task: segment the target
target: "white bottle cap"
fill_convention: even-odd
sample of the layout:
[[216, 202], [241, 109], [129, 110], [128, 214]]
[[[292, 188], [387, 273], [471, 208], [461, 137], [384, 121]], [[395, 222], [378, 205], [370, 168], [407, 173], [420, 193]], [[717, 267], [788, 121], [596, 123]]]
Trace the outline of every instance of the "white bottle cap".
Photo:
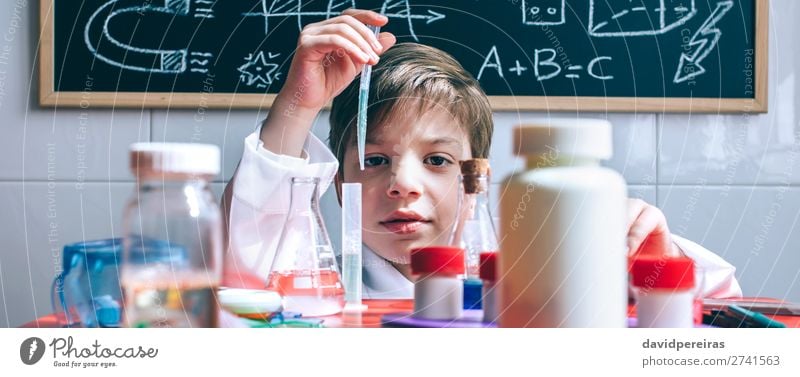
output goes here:
[[217, 175], [220, 170], [220, 150], [216, 145], [204, 144], [174, 143], [135, 143], [130, 146], [130, 167], [134, 174], [140, 177], [145, 175], [162, 174]]
[[561, 156], [578, 157], [597, 159], [609, 159], [612, 155], [612, 142], [611, 125], [607, 120], [591, 119], [549, 119], [534, 120], [534, 121], [517, 126], [514, 131], [514, 145], [515, 153], [520, 156], [537, 155], [548, 153], [556, 153]]
[[236, 314], [267, 314], [279, 312], [283, 311], [281, 295], [276, 292], [265, 290], [239, 289], [228, 288], [217, 291], [217, 297], [221, 306], [230, 311]]

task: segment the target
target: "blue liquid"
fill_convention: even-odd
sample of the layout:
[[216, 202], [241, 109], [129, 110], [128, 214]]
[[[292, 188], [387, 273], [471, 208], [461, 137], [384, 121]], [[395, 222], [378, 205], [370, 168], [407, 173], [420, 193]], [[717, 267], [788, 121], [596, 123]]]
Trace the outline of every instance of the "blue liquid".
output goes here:
[[362, 298], [360, 286], [362, 278], [361, 263], [361, 255], [354, 253], [343, 253], [343, 274], [345, 289], [345, 301], [349, 303], [353, 302], [360, 303]]
[[367, 114], [368, 96], [368, 88], [366, 89], [361, 89], [359, 95], [359, 105], [358, 124], [357, 128], [359, 160], [361, 170], [364, 170], [365, 141], [366, 133]]

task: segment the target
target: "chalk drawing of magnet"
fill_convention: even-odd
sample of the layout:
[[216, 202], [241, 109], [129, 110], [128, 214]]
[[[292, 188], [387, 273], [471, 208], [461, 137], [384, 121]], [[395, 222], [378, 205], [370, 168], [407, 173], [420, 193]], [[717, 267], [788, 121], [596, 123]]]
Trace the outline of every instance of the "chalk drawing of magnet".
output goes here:
[[[87, 48], [97, 59], [114, 66], [129, 70], [154, 73], [183, 73], [192, 65], [187, 61], [188, 49], [165, 49], [136, 46], [123, 42], [111, 35], [109, 27], [115, 17], [128, 13], [148, 14], [159, 13], [176, 16], [190, 16], [190, 6], [191, 0], [163, 0], [164, 6], [156, 6], [155, 2], [146, 5], [140, 0], [111, 0], [98, 8], [89, 18], [84, 31], [84, 38]], [[195, 63], [209, 57], [210, 53], [192, 53]], [[214, 13], [209, 9], [199, 10], [199, 14], [206, 18]], [[208, 71], [203, 66], [194, 72]], [[195, 0], [201, 3], [206, 0]]]
[[658, 35], [663, 34], [685, 23], [697, 14], [695, 0], [645, 0], [633, 2], [625, 1], [590, 0], [589, 21], [588, 29], [591, 36], [596, 37], [624, 37], [648, 35]]

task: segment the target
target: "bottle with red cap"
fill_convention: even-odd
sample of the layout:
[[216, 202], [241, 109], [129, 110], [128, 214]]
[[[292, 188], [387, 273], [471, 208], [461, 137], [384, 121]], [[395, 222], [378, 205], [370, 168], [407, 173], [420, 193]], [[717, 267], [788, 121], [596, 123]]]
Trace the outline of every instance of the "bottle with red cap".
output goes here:
[[639, 256], [631, 261], [631, 270], [633, 290], [637, 300], [637, 317], [638, 327], [651, 328], [693, 328], [694, 321], [695, 277], [693, 260], [686, 257], [662, 256]]
[[484, 322], [496, 322], [499, 311], [499, 296], [496, 274], [497, 276], [497, 252], [484, 252], [479, 255], [480, 264], [479, 273], [480, 277], [483, 282], [482, 293], [482, 305], [484, 317]]
[[461, 277], [465, 272], [464, 252], [462, 248], [446, 246], [433, 246], [411, 250], [411, 267], [412, 273], [415, 277], [414, 290], [414, 317], [441, 320], [451, 320], [461, 318], [463, 311], [463, 285]]

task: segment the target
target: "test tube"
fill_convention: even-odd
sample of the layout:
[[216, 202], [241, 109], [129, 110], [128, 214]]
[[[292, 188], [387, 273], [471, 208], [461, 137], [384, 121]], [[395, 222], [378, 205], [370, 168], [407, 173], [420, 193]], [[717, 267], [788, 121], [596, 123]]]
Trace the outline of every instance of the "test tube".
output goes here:
[[345, 294], [345, 311], [359, 311], [365, 308], [362, 304], [362, 236], [362, 187], [360, 183], [343, 183], [342, 188], [342, 253], [343, 275]]
[[[365, 167], [364, 164], [367, 113], [369, 89], [372, 70], [372, 66], [369, 64], [364, 64], [360, 78], [359, 97], [358, 115], [357, 124], [357, 139], [360, 169], [363, 171]], [[376, 37], [379, 35], [380, 29], [378, 26], [366, 25], [373, 32]]]

